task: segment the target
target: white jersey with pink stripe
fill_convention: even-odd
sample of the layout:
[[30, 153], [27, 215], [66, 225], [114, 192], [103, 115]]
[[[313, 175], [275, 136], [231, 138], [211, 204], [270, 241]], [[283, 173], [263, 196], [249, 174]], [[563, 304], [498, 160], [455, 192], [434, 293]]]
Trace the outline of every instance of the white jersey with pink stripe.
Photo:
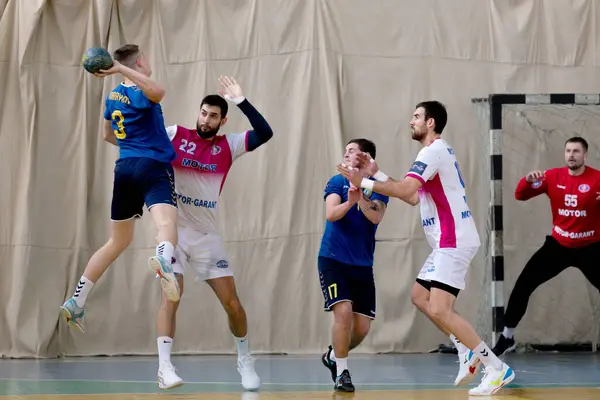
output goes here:
[[480, 245], [480, 240], [474, 220], [466, 200], [465, 185], [454, 151], [444, 139], [437, 139], [419, 152], [411, 168], [405, 176], [417, 179], [424, 185], [419, 190], [420, 207], [422, 223], [428, 241], [432, 248], [457, 248], [476, 247]]
[[175, 174], [175, 189], [178, 199], [178, 224], [182, 226], [188, 226], [200, 232], [218, 234], [217, 213], [219, 198], [222, 188], [233, 162], [239, 157], [247, 152], [247, 138], [248, 132], [215, 136], [212, 140], [206, 140], [199, 137], [195, 130], [191, 130], [175, 125], [167, 127], [167, 133], [177, 154], [177, 158], [172, 163]]

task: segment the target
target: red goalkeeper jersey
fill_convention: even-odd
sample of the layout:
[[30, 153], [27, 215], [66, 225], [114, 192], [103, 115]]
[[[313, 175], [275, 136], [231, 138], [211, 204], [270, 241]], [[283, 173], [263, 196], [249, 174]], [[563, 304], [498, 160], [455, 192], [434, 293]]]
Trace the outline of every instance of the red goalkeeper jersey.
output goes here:
[[540, 182], [528, 183], [524, 176], [519, 182], [515, 191], [515, 199], [524, 201], [544, 193], [549, 196], [554, 227], [551, 235], [565, 247], [580, 247], [600, 240], [600, 201], [596, 200], [600, 191], [600, 171], [590, 167], [586, 166], [584, 173], [578, 176], [570, 176], [567, 167], [550, 169], [545, 172], [545, 178]]

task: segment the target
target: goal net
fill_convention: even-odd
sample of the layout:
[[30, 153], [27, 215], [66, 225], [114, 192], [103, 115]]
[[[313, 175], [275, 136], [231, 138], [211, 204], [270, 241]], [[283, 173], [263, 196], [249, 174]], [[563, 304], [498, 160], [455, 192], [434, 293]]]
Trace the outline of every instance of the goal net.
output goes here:
[[[485, 285], [487, 297], [479, 311], [477, 329], [484, 337], [489, 336], [493, 343], [503, 328], [503, 312], [517, 278], [528, 260], [551, 232], [553, 226], [548, 197], [544, 195], [522, 202], [514, 200], [514, 191], [519, 180], [531, 170], [542, 170], [564, 166], [564, 145], [567, 138], [581, 135], [589, 144], [587, 165], [600, 169], [600, 95], [552, 94], [537, 95], [493, 95], [483, 99], [473, 99], [486, 156], [484, 165], [485, 173], [490, 180], [488, 196], [489, 212], [482, 244], [486, 261]], [[595, 350], [600, 337], [600, 295], [577, 268], [569, 268], [554, 279], [542, 285], [532, 295], [525, 315], [514, 332], [519, 350]]]

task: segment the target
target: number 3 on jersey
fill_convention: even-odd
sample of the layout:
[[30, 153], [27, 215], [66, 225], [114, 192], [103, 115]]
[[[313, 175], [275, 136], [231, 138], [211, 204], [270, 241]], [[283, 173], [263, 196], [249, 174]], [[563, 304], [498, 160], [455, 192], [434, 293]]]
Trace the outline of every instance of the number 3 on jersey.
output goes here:
[[125, 139], [126, 135], [123, 124], [125, 119], [120, 110], [115, 110], [111, 115], [112, 120], [116, 120], [116, 125], [117, 123], [118, 130], [114, 130], [114, 132], [115, 136], [119, 139]]

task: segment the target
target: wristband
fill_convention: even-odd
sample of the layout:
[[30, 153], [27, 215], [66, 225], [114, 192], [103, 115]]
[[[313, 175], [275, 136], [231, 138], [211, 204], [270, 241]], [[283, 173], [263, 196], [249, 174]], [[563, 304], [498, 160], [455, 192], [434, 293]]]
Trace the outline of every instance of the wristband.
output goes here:
[[361, 188], [366, 189], [370, 191], [373, 191], [374, 181], [371, 180], [366, 178], [363, 178], [361, 182]]
[[230, 96], [232, 95], [226, 94], [221, 97], [223, 97], [227, 100], [232, 102], [237, 105], [238, 105], [244, 101], [245, 100], [245, 96], [235, 97]]
[[389, 178], [387, 175], [380, 170], [378, 170], [373, 176], [373, 178], [380, 182], [386, 182]]

